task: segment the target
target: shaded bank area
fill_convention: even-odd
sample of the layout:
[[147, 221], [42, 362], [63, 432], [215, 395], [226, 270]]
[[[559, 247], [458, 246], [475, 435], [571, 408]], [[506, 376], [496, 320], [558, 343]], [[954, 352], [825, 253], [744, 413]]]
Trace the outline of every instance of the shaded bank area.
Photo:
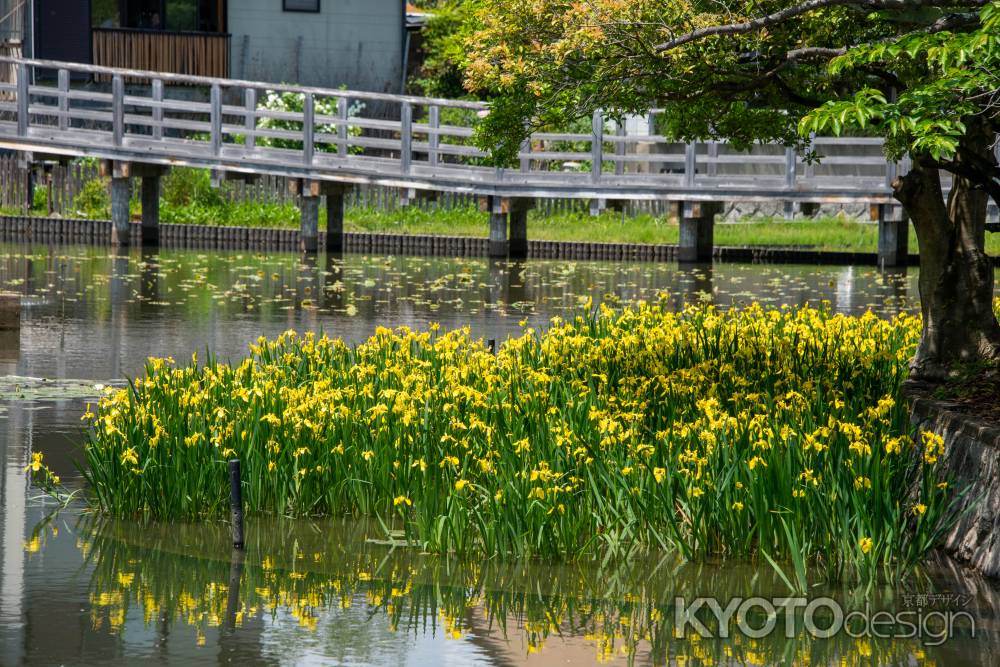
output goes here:
[[[942, 546], [943, 550], [970, 567], [992, 578], [1000, 578], [1000, 515], [996, 511], [1000, 504], [1000, 423], [993, 414], [943, 387], [911, 380], [903, 386], [903, 395], [911, 407], [911, 420], [918, 429], [935, 433], [943, 438], [945, 448], [941, 460], [941, 472], [950, 482], [962, 508], [958, 521], [948, 532]], [[995, 401], [995, 393], [990, 400]]]

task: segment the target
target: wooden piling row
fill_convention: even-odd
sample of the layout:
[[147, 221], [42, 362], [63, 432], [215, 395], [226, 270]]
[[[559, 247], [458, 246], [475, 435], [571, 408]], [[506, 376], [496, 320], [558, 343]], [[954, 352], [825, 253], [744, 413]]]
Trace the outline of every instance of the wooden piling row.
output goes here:
[[[299, 230], [255, 227], [230, 227], [184, 224], [160, 224], [160, 246], [165, 248], [296, 252], [300, 249]], [[344, 234], [344, 251], [360, 254], [483, 257], [488, 256], [489, 240], [482, 237], [432, 236], [349, 232]], [[106, 245], [111, 243], [112, 229], [110, 221], [14, 216], [0, 216], [0, 241]], [[678, 246], [664, 244], [610, 243], [528, 240], [528, 257], [533, 259], [662, 262], [673, 262], [678, 260]], [[877, 253], [832, 252], [766, 247], [713, 247], [712, 257], [715, 261], [789, 263], [878, 265]], [[141, 242], [140, 222], [135, 221], [130, 224], [130, 244], [137, 247]], [[319, 231], [317, 247], [325, 248], [325, 231]], [[909, 255], [910, 265], [916, 265], [917, 255]]]

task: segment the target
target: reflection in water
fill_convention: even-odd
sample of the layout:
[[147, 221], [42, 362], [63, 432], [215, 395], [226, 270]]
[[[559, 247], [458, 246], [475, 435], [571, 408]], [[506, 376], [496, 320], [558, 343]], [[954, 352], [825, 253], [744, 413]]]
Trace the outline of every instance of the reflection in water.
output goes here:
[[[253, 541], [243, 559], [232, 558], [225, 526], [165, 527], [96, 523], [66, 510], [42, 523], [46, 508], [33, 498], [23, 471], [33, 451], [44, 450], [59, 475], [71, 480], [83, 437], [80, 420], [85, 400], [69, 398], [0, 403], [0, 664], [105, 664], [126, 662], [271, 664], [307, 661], [364, 664], [541, 664], [604, 659], [663, 664], [790, 663], [995, 664], [997, 592], [973, 576], [937, 569], [919, 587], [970, 595], [978, 641], [950, 641], [939, 647], [838, 638], [810, 642], [808, 637], [695, 641], [670, 635], [675, 594], [784, 595], [786, 590], [764, 564], [699, 566], [672, 561], [632, 561], [614, 566], [487, 563], [457, 563], [367, 541], [384, 537], [381, 530], [360, 524], [259, 521], [247, 524]], [[791, 305], [828, 300], [837, 312], [872, 310], [885, 315], [916, 308], [916, 269], [882, 273], [870, 268], [722, 264], [680, 268], [675, 264], [544, 261], [510, 262], [480, 259], [272, 254], [167, 250], [111, 252], [102, 247], [0, 245], [0, 289], [22, 294], [22, 330], [0, 334], [0, 373], [104, 381], [136, 375], [149, 355], [185, 358], [208, 349], [222, 359], [240, 359], [258, 335], [275, 336], [287, 329], [320, 330], [353, 342], [369, 337], [377, 326], [469, 326], [476, 337], [500, 339], [519, 332], [522, 318], [535, 327], [579, 309], [589, 299], [652, 300], [667, 291], [675, 304], [708, 300], [724, 308], [750, 301]], [[898, 591], [879, 591], [880, 604], [899, 608]], [[857, 591], [826, 591], [848, 604], [858, 604]]]
[[713, 303], [715, 299], [713, 284], [713, 267], [711, 263], [685, 265], [686, 270], [679, 276], [680, 294], [682, 301], [686, 303]]
[[[848, 609], [902, 609], [906, 598], [947, 593], [968, 596], [962, 608], [977, 619], [975, 643], [966, 623], [956, 623], [956, 636], [936, 648], [930, 639], [889, 640], [840, 634], [830, 639], [814, 639], [800, 625], [790, 638], [781, 630], [757, 639], [736, 632], [728, 639], [699, 638], [691, 631], [675, 637], [675, 596], [693, 599], [707, 594], [725, 601], [734, 597], [782, 597], [789, 591], [775, 574], [755, 564], [687, 564], [672, 556], [615, 563], [549, 564], [538, 562], [463, 562], [421, 555], [414, 549], [386, 545], [379, 527], [355, 521], [302, 521], [258, 519], [249, 523], [247, 552], [231, 552], [227, 527], [218, 524], [161, 526], [99, 521], [85, 515], [70, 528], [90, 574], [86, 633], [117, 638], [123, 658], [163, 641], [172, 650], [223, 650], [252, 661], [328, 659], [366, 664], [402, 661], [404, 647], [422, 642], [461, 645], [463, 659], [499, 664], [563, 663], [569, 658], [661, 664], [769, 664], [868, 665], [995, 664], [999, 595], [974, 579], [960, 579], [942, 569], [918, 575], [908, 589], [879, 589], [867, 597], [863, 591], [836, 588], [811, 590], [810, 597], [831, 596]], [[52, 524], [49, 517], [33, 529], [34, 558], [44, 558]], [[767, 620], [758, 614], [749, 623], [758, 628]]]
[[502, 339], [520, 332], [518, 321], [525, 319], [536, 328], [555, 316], [575, 312], [588, 300], [657, 300], [660, 293], [669, 293], [673, 305], [706, 300], [723, 307], [755, 301], [773, 305], [828, 301], [837, 312], [859, 312], [870, 308], [883, 315], [914, 309], [916, 301], [916, 270], [880, 274], [875, 268], [731, 264], [695, 265], [554, 261], [502, 261], [472, 258], [259, 254], [249, 252], [135, 249], [117, 252], [86, 246], [21, 246], [0, 244], [0, 289], [21, 292], [25, 305], [16, 374], [40, 376], [61, 376], [105, 380], [136, 375], [149, 355], [186, 359], [193, 352], [213, 351], [221, 360], [245, 357], [248, 344], [262, 334], [272, 338], [287, 329], [319, 330], [355, 343], [370, 336], [376, 326], [425, 328], [436, 321], [445, 329], [469, 325], [475, 337]]
[[0, 661], [4, 664], [19, 664], [22, 658], [20, 642], [11, 642], [23, 625], [24, 579], [24, 550], [20, 546], [25, 543], [25, 519], [27, 496], [27, 478], [23, 470], [29, 459], [30, 443], [19, 442], [20, 433], [31, 433], [30, 424], [23, 424], [24, 420], [31, 419], [31, 413], [16, 410], [5, 416], [10, 423], [5, 433], [0, 430], [0, 441], [3, 445], [2, 454], [2, 482], [0, 500], [0, 517], [3, 527], [0, 548], [0, 641]]

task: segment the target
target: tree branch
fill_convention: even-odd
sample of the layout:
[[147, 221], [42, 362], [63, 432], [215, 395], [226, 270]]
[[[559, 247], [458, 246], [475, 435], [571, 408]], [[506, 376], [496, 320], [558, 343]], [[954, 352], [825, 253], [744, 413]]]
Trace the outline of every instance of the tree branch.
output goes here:
[[[928, 165], [968, 179], [977, 187], [983, 189], [1000, 207], [1000, 184], [989, 172], [985, 172], [972, 166], [955, 160], [939, 161], [927, 159], [922, 161]], [[970, 154], [963, 152], [962, 157], [966, 159], [971, 158]], [[997, 168], [993, 166], [992, 171], [997, 172]]]
[[788, 51], [786, 55], [787, 61], [794, 62], [803, 60], [826, 59], [831, 59], [843, 55], [847, 53], [847, 47], [836, 48], [822, 47], [806, 47]]
[[676, 37], [653, 47], [659, 52], [669, 51], [685, 44], [716, 35], [738, 35], [757, 31], [789, 20], [819, 9], [837, 6], [848, 6], [873, 10], [884, 9], [912, 9], [930, 6], [977, 7], [985, 4], [990, 0], [949, 0], [945, 2], [934, 2], [934, 0], [807, 0], [800, 4], [789, 7], [770, 14], [743, 22], [702, 27]]

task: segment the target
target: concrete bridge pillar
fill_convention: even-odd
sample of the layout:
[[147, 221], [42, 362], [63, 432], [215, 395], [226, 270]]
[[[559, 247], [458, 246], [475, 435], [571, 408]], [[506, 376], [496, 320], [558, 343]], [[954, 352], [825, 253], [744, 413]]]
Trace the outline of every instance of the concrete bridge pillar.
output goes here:
[[535, 203], [534, 199], [524, 198], [509, 199], [496, 197], [488, 197], [486, 206], [490, 216], [490, 231], [488, 256], [494, 258], [526, 258], [528, 249], [527, 230], [527, 223], [528, 211], [534, 207]]
[[341, 253], [344, 249], [344, 219], [346, 186], [332, 183], [327, 185], [325, 190], [327, 217], [325, 245], [327, 253]]
[[288, 182], [291, 193], [300, 195], [300, 221], [299, 246], [301, 251], [309, 253], [317, 252], [318, 245], [319, 204], [323, 186], [321, 182], [302, 179], [293, 179]]
[[319, 206], [320, 198], [317, 196], [311, 196], [303, 195], [300, 200], [301, 221], [300, 234], [300, 250], [309, 253], [315, 253], [318, 248], [318, 234]]
[[510, 200], [508, 205], [509, 213], [509, 257], [513, 259], [522, 259], [527, 257], [528, 253], [527, 221], [529, 210], [535, 207], [534, 199], [519, 198]]
[[678, 254], [678, 261], [683, 262], [702, 262], [711, 260], [714, 240], [714, 217], [721, 209], [721, 204], [717, 202], [696, 202], [683, 202], [680, 213], [680, 240]]
[[881, 268], [903, 266], [907, 265], [908, 255], [909, 221], [902, 206], [895, 204], [883, 204], [872, 207], [872, 214], [877, 214], [878, 222], [878, 263]]
[[503, 205], [503, 201], [498, 197], [487, 197], [487, 208], [489, 212], [489, 239], [488, 256], [492, 258], [505, 258], [509, 255], [510, 246], [508, 238], [508, 211]]
[[127, 176], [113, 176], [111, 180], [111, 209], [112, 231], [112, 245], [121, 246], [128, 246], [130, 241], [130, 213], [129, 208], [131, 196], [131, 179]]
[[159, 244], [159, 214], [160, 178], [168, 171], [168, 167], [153, 164], [104, 161], [101, 165], [102, 174], [111, 176], [112, 239], [115, 246], [127, 246], [130, 242], [130, 202], [132, 194], [132, 178], [141, 178], [141, 198], [142, 210], [141, 241], [143, 245], [155, 246]]
[[132, 164], [131, 169], [131, 176], [141, 177], [141, 201], [142, 207], [141, 242], [142, 246], [158, 246], [160, 238], [159, 215], [160, 192], [161, 177], [167, 173], [168, 168], [160, 165], [142, 164]]
[[160, 176], [143, 176], [141, 180], [141, 203], [142, 207], [141, 242], [142, 246], [159, 246], [160, 231], [159, 222]]

